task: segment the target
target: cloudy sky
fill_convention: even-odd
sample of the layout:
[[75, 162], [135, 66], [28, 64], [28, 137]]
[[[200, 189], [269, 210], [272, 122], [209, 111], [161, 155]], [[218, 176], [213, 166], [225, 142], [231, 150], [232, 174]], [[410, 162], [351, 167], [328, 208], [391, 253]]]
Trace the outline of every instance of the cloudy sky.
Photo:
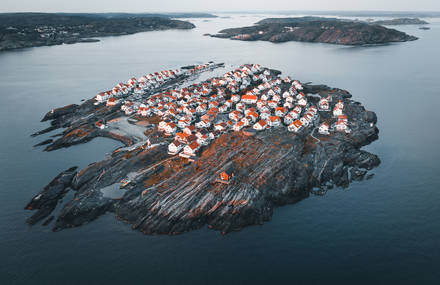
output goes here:
[[186, 12], [190, 11], [209, 12], [232, 11], [243, 11], [250, 10], [254, 11], [313, 10], [375, 10], [398, 11], [440, 11], [440, 0], [420, 0], [416, 1], [412, 0], [221, 0], [217, 1], [207, 0], [109, 0], [0, 0], [0, 12], [31, 11], [54, 12], [107, 12], [111, 11], [116, 12]]

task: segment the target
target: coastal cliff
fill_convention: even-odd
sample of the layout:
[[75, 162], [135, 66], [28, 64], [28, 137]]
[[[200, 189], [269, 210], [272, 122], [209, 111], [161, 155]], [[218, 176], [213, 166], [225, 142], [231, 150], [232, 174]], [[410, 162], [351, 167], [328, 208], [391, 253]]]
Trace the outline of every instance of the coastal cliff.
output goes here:
[[344, 20], [333, 18], [309, 17], [303, 17], [299, 18], [268, 18], [256, 23], [254, 26], [226, 29], [221, 31], [211, 37], [226, 38], [235, 40], [252, 41], [268, 41], [276, 43], [292, 41], [307, 42], [326, 43], [344, 45], [357, 45], [380, 44], [395, 42], [415, 41], [417, 38], [396, 30], [383, 27], [384, 26], [369, 24], [363, 22]]

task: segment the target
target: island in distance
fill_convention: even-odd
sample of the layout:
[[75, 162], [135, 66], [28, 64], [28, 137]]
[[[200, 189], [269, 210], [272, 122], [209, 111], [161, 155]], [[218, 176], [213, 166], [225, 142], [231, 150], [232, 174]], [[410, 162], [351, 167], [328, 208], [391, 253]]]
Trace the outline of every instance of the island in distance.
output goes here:
[[233, 40], [254, 41], [258, 40], [274, 42], [275, 43], [293, 41], [308, 42], [327, 43], [345, 45], [358, 45], [381, 44], [395, 42], [401, 42], [417, 40], [418, 39], [403, 32], [377, 25], [364, 22], [333, 18], [313, 17], [295, 17], [293, 18], [269, 18], [259, 21], [253, 26], [246, 27], [225, 29], [214, 35], [209, 35], [213, 37], [235, 39]]
[[45, 13], [6, 13], [0, 15], [0, 51], [31, 47], [78, 43], [81, 42], [93, 42], [100, 41], [94, 37], [116, 36], [132, 34], [141, 32], [174, 29], [192, 29], [196, 26], [187, 21], [178, 20], [170, 18], [187, 17], [215, 17], [215, 15], [195, 13], [171, 14], [129, 14], [119, 13], [85, 14]]
[[[361, 149], [378, 138], [377, 118], [374, 112], [366, 110], [348, 91], [323, 85], [304, 84], [289, 77], [282, 77], [281, 72], [255, 64], [246, 64], [226, 72], [224, 65], [211, 62], [206, 64], [190, 66], [147, 74], [138, 78], [134, 77], [78, 105], [74, 104], [52, 110], [44, 116], [43, 121], [51, 121], [50, 127], [33, 135], [41, 135], [59, 128], [65, 129], [45, 142], [47, 152], [90, 141], [96, 137], [108, 137], [122, 142], [125, 146], [115, 149], [110, 156], [79, 171], [74, 167], [62, 172], [29, 202], [25, 209], [38, 211], [26, 221], [31, 225], [43, 220], [45, 225], [55, 220], [53, 227], [54, 231], [86, 224], [108, 212], [114, 213], [116, 218], [131, 224], [132, 228], [147, 234], [178, 234], [206, 226], [225, 233], [270, 220], [275, 207], [297, 202], [313, 193], [322, 194], [335, 186], [347, 187], [351, 181], [360, 181], [373, 175], [369, 171], [381, 163], [377, 156]], [[206, 80], [197, 80], [202, 73], [217, 73]], [[57, 217], [51, 214], [58, 206]]]
[[396, 25], [396, 26], [401, 25], [424, 25], [429, 24], [429, 23], [425, 21], [418, 18], [395, 18], [397, 19], [384, 20], [380, 20], [368, 22], [370, 23], [378, 25], [387, 25], [391, 26]]

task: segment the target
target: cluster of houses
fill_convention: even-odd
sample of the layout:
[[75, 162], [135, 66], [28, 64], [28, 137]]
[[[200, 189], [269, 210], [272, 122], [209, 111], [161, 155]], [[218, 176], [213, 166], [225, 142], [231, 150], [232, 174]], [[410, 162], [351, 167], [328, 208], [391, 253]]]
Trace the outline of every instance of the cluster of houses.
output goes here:
[[[160, 118], [157, 128], [164, 136], [174, 138], [168, 147], [168, 152], [173, 155], [178, 154], [185, 157], [192, 157], [203, 146], [209, 145], [211, 141], [223, 133], [231, 131], [239, 131], [245, 128], [251, 128], [257, 131], [284, 126], [291, 132], [298, 132], [310, 126], [319, 126], [318, 132], [323, 135], [330, 135], [331, 126], [326, 122], [319, 124], [321, 112], [333, 111], [333, 115], [337, 120], [334, 129], [338, 131], [348, 132], [348, 118], [343, 113], [343, 102], [339, 101], [332, 107], [332, 97], [321, 98], [317, 106], [311, 103], [303, 92], [303, 88], [300, 82], [287, 77], [282, 79], [272, 71], [257, 64], [248, 64], [226, 73], [222, 76], [211, 78], [198, 84], [194, 84], [177, 90], [170, 90], [152, 95], [137, 102], [133, 100], [125, 100], [120, 109], [128, 115], [134, 114], [139, 117], [150, 117], [155, 116]], [[126, 92], [136, 93], [140, 89], [157, 88], [160, 83], [182, 74], [181, 70], [169, 70], [147, 75], [137, 79], [133, 78], [129, 80], [127, 84], [119, 84], [110, 91], [98, 94], [96, 101], [101, 102], [106, 101], [109, 106], [115, 104], [111, 99], [117, 100], [119, 94]], [[196, 67], [188, 72], [195, 72], [199, 69], [207, 68], [209, 64]]]
[[128, 80], [127, 83], [119, 83], [110, 90], [98, 93], [95, 98], [96, 102], [94, 103], [97, 105], [104, 103], [108, 106], [114, 106], [118, 104], [121, 98], [129, 96], [134, 100], [127, 100], [124, 105], [123, 110], [127, 115], [130, 115], [137, 111], [140, 105], [135, 103], [136, 99], [140, 100], [145, 93], [153, 91], [159, 88], [171, 80], [175, 79], [179, 76], [184, 75], [190, 75], [204, 70], [210, 67], [214, 63], [207, 63], [203, 65], [197, 65], [193, 67], [185, 70], [179, 69], [169, 70], [165, 70], [158, 72], [148, 74], [138, 78], [133, 77]]

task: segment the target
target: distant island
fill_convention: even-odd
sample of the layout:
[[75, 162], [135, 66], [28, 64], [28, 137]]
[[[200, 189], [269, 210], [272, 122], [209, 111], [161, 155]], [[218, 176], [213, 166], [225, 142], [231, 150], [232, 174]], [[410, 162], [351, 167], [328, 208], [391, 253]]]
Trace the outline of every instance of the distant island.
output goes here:
[[297, 17], [293, 18], [268, 18], [258, 22], [254, 26], [226, 29], [221, 31], [217, 34], [209, 36], [221, 38], [227, 38], [236, 40], [251, 41], [262, 40], [276, 43], [292, 41], [306, 42], [327, 43], [345, 45], [356, 45], [381, 44], [395, 42], [401, 42], [417, 40], [417, 38], [396, 30], [387, 28], [381, 26], [357, 21], [345, 20], [334, 18], [312, 17]]
[[373, 21], [369, 22], [372, 24], [381, 25], [389, 25], [387, 26], [396, 25], [424, 25], [429, 24], [429, 23], [425, 21], [418, 18], [396, 18], [398, 19], [385, 20], [381, 20]]
[[380, 164], [379, 157], [360, 148], [378, 139], [377, 117], [375, 113], [366, 109], [347, 91], [322, 85], [304, 84], [288, 76], [281, 76], [281, 72], [255, 64], [245, 64], [220, 75], [200, 81], [199, 76], [225, 66], [220, 63], [210, 63], [160, 71], [131, 78], [114, 86], [79, 105], [74, 104], [51, 110], [44, 116], [43, 121], [50, 121], [50, 127], [33, 135], [41, 135], [60, 128], [64, 130], [40, 143], [48, 152], [88, 142], [97, 137], [107, 137], [124, 143], [103, 160], [89, 165], [79, 171], [75, 166], [60, 173], [26, 205], [25, 209], [37, 211], [26, 220], [30, 225], [43, 221], [44, 226], [54, 221], [52, 227], [54, 231], [83, 225], [108, 212], [114, 213], [117, 219], [131, 224], [133, 229], [149, 234], [178, 234], [206, 226], [225, 233], [269, 221], [275, 208], [302, 200], [312, 193], [320, 195], [335, 187], [347, 187], [351, 182], [371, 178], [369, 171]]
[[95, 37], [115, 36], [133, 34], [141, 32], [174, 29], [191, 29], [195, 27], [192, 23], [185, 21], [172, 19], [169, 17], [194, 17], [199, 16], [208, 17], [210, 14], [175, 14], [171, 15], [151, 14], [129, 14], [117, 13], [95, 14], [74, 14], [52, 13], [8, 13], [6, 14], [0, 14], [0, 51], [32, 47], [79, 43], [80, 42], [93, 42], [100, 41]]

